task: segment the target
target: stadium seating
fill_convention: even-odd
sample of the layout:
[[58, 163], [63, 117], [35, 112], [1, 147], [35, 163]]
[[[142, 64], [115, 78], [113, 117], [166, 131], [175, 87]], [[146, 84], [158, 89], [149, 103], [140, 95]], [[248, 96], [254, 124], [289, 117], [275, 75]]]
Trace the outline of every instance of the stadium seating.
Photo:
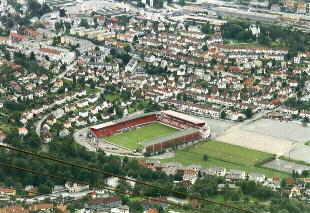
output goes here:
[[117, 132], [118, 132], [124, 129], [129, 128], [136, 126], [153, 122], [157, 121], [157, 119], [156, 114], [152, 115], [148, 115], [143, 117], [141, 117], [135, 119], [129, 120], [122, 122], [117, 123], [107, 127], [100, 129], [95, 129], [97, 130], [92, 129], [92, 131], [95, 135], [95, 136], [99, 138], [102, 137], [110, 136]]
[[[123, 120], [102, 128], [100, 129], [91, 129], [95, 137], [99, 138], [103, 137], [110, 136], [118, 132], [126, 131], [132, 128], [154, 122], [160, 122], [169, 126], [179, 129], [183, 129], [194, 128], [202, 130], [202, 127], [195, 124], [188, 120], [187, 120], [160, 112], [161, 113], [155, 113], [151, 114], [143, 115], [137, 118]], [[169, 148], [199, 140], [203, 137], [198, 130], [197, 132], [184, 136], [165, 141], [163, 142], [145, 147], [146, 152], [159, 152]]]

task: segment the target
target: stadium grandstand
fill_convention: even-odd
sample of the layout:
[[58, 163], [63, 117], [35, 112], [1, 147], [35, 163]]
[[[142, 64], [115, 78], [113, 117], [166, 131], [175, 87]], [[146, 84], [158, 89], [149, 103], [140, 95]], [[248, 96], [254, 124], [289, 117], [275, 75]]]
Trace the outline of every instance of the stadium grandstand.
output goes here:
[[170, 134], [156, 137], [143, 142], [139, 143], [137, 138], [137, 143], [142, 144], [143, 147], [142, 152], [147, 153], [155, 153], [162, 152], [168, 149], [175, 148], [181, 146], [190, 145], [197, 142], [210, 136], [210, 129], [205, 121], [185, 114], [169, 110], [157, 112], [147, 113], [139, 115], [127, 117], [119, 120], [107, 122], [99, 125], [94, 126], [90, 128], [91, 133], [94, 137], [96, 142], [105, 142], [104, 138], [110, 137], [117, 134], [121, 134], [129, 131], [133, 131], [137, 128], [141, 128], [149, 124], [158, 123], [178, 130]]

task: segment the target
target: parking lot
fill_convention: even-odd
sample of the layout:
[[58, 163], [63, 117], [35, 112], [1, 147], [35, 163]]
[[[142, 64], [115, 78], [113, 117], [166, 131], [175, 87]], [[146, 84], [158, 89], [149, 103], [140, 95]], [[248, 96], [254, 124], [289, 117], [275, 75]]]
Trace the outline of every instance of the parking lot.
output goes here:
[[241, 129], [238, 128], [228, 132], [228, 133], [216, 138], [217, 140], [235, 145], [241, 146], [244, 147], [269, 153], [278, 155], [282, 155], [288, 152], [291, 148], [293, 144], [291, 141], [277, 138], [266, 135], [248, 131]]
[[293, 122], [280, 121], [276, 120], [259, 119], [246, 123], [237, 125], [233, 125], [227, 128], [220, 134], [216, 138], [217, 140], [236, 145], [242, 146], [248, 148], [262, 151], [278, 155], [284, 155], [285, 157], [289, 157], [296, 160], [304, 161], [310, 163], [310, 146], [303, 145], [305, 142], [310, 140], [310, 127], [304, 127], [300, 124]]
[[291, 174], [293, 171], [302, 172], [304, 170], [310, 170], [310, 166], [308, 166], [302, 165], [287, 161], [279, 159], [276, 159], [276, 160], [269, 162], [265, 164], [264, 163], [264, 167], [273, 169], [289, 173]]
[[203, 119], [206, 120], [211, 129], [211, 137], [214, 138], [215, 138], [223, 134], [226, 130], [235, 125], [236, 125], [236, 123], [231, 121], [222, 120], [218, 120], [206, 118]]
[[310, 127], [303, 127], [302, 125], [292, 122], [281, 121], [275, 120], [263, 119], [252, 123], [246, 126], [243, 126], [242, 129], [260, 134], [277, 138], [291, 141], [301, 143], [303, 143], [309, 140], [310, 140]]

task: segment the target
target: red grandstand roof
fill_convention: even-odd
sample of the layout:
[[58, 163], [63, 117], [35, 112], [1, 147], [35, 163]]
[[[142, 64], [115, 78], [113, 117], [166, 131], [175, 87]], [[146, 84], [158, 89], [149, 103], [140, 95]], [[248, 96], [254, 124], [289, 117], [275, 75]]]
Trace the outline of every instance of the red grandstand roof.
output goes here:
[[97, 137], [101, 137], [105, 136], [110, 135], [119, 130], [122, 129], [141, 124], [145, 122], [155, 121], [156, 119], [156, 113], [145, 113], [143, 114], [136, 115], [132, 116], [129, 116], [119, 120], [111, 121], [101, 124], [94, 126], [90, 128], [93, 134]]
[[118, 123], [114, 121], [111, 121], [107, 122], [93, 126], [90, 128], [94, 130], [99, 130], [108, 126], [110, 126], [115, 124]]
[[181, 119], [192, 123], [197, 125], [200, 124], [205, 124], [206, 122], [204, 120], [190, 116], [191, 115], [188, 115], [174, 111], [170, 110], [168, 110], [163, 112], [166, 114], [180, 119]]
[[91, 127], [91, 129], [95, 130], [99, 130], [106, 127], [116, 124], [131, 120], [139, 118], [150, 115], [157, 114], [153, 112], [149, 113], [145, 113], [136, 115], [130, 115], [119, 120], [110, 121], [100, 124], [96, 125]]

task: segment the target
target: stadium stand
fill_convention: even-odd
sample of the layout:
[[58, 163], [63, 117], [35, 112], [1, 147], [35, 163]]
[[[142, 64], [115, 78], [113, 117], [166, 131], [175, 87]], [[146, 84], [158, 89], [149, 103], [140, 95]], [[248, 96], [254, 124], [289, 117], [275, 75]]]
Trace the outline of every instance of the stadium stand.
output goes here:
[[164, 111], [144, 114], [136, 116], [127, 117], [121, 120], [104, 123], [93, 127], [90, 129], [93, 136], [97, 139], [113, 135], [113, 134], [124, 131], [127, 131], [128, 129], [155, 122], [159, 122], [165, 125], [167, 125], [180, 130], [180, 131], [164, 137], [155, 138], [154, 140], [144, 142], [144, 147], [143, 152], [148, 152], [152, 153], [161, 152], [167, 149], [186, 144], [190, 144], [196, 141], [206, 138], [210, 136], [210, 129], [205, 121], [185, 114], [169, 110], [168, 111]]

